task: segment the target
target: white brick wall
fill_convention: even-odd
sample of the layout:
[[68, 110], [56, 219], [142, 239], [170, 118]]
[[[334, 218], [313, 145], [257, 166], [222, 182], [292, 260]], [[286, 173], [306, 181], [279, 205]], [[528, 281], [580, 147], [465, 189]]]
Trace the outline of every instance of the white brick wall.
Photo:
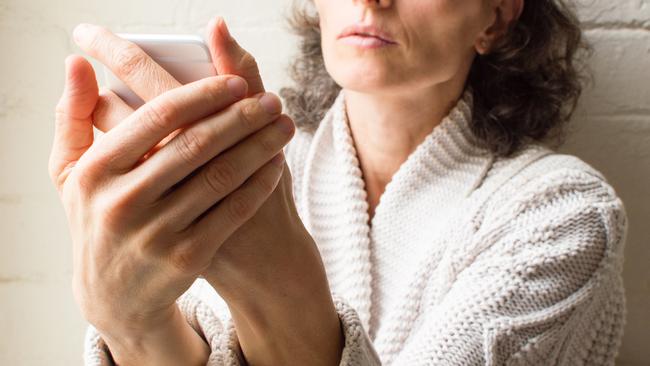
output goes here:
[[[287, 79], [283, 74], [284, 66], [291, 56], [293, 40], [285, 31], [281, 17], [290, 1], [241, 0], [236, 2], [221, 0], [124, 0], [102, 1], [74, 0], [0, 0], [0, 175], [0, 365], [79, 365], [84, 325], [73, 302], [70, 289], [71, 253], [66, 224], [57, 197], [48, 180], [46, 166], [53, 131], [52, 110], [61, 92], [63, 77], [63, 60], [68, 53], [77, 51], [70, 40], [71, 29], [79, 22], [92, 22], [107, 25], [118, 31], [155, 31], [200, 33], [210, 17], [219, 14], [224, 16], [242, 44], [257, 56], [268, 90], [277, 91]], [[630, 217], [630, 228], [626, 250], [625, 277], [628, 300], [628, 319], [619, 365], [650, 365], [650, 319], [648, 312], [650, 308], [650, 225], [646, 224], [650, 217], [650, 25], [650, 0], [578, 0], [589, 39], [595, 43], [596, 54], [592, 63], [597, 83], [583, 98], [574, 125], [574, 131], [564, 151], [578, 155], [605, 173], [624, 200]]]
[[596, 52], [591, 63], [595, 76], [595, 84], [582, 98], [574, 123], [574, 132], [562, 150], [579, 156], [603, 172], [608, 178], [624, 201], [629, 217], [630, 225], [625, 253], [624, 277], [628, 306], [627, 323], [622, 347], [617, 365], [650, 365], [650, 266], [650, 227], [647, 223], [650, 218], [650, 0], [577, 0], [582, 5], [579, 12], [589, 39], [594, 45]]

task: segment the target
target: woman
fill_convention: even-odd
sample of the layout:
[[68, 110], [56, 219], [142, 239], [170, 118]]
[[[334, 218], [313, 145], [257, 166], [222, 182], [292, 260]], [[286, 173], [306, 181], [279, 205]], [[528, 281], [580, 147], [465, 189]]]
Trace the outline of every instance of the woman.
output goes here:
[[[621, 271], [626, 222], [624, 206], [602, 174], [577, 158], [556, 153], [546, 145], [571, 115], [580, 92], [581, 34], [572, 11], [560, 1], [480, 0], [367, 1], [317, 0], [296, 11], [294, 25], [303, 37], [302, 54], [292, 69], [298, 86], [282, 91], [298, 128], [282, 113], [279, 98], [265, 92], [254, 59], [237, 45], [221, 19], [210, 23], [208, 40], [219, 76], [182, 86], [137, 48], [96, 25], [75, 28], [75, 39], [81, 48], [113, 69], [147, 104], [134, 112], [112, 93], [98, 90], [91, 66], [81, 57], [69, 56], [65, 91], [57, 107], [57, 127], [49, 170], [66, 208], [74, 245], [73, 292], [85, 318], [91, 323], [86, 342], [85, 364], [335, 365], [612, 365], [619, 347], [625, 307]], [[106, 133], [93, 142], [92, 124]]]

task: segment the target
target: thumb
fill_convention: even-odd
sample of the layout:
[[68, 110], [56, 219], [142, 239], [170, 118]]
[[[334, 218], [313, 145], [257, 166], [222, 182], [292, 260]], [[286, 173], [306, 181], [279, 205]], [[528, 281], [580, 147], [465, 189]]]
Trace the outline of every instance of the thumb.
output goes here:
[[218, 74], [231, 74], [241, 76], [247, 81], [249, 88], [249, 95], [254, 95], [265, 91], [256, 60], [251, 54], [242, 48], [232, 36], [223, 18], [218, 17], [211, 20], [207, 28], [208, 38], [208, 43], [215, 68]]
[[98, 99], [99, 91], [94, 71], [90, 63], [83, 57], [76, 55], [70, 55], [65, 60], [65, 68], [66, 72], [64, 92], [55, 108], [55, 125], [54, 140], [49, 162], [49, 170], [50, 176], [56, 187], [60, 190], [72, 167], [93, 143], [93, 131], [92, 114]]

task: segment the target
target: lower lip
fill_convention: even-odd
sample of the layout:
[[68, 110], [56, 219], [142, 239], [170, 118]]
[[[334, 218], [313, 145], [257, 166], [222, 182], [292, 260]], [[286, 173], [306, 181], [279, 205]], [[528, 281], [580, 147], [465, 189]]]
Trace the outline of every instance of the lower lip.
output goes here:
[[379, 38], [368, 36], [353, 35], [340, 38], [344, 43], [366, 49], [372, 49], [385, 47], [390, 46], [396, 44]]

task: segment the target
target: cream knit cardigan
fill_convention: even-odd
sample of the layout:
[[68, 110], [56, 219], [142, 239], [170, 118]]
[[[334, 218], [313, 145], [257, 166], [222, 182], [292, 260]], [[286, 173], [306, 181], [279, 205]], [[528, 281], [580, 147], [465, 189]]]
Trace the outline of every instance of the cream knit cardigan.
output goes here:
[[[363, 179], [345, 112], [345, 99], [342, 91], [314, 134], [300, 130], [285, 151], [293, 177], [295, 199], [302, 219], [319, 247], [345, 335], [341, 365], [613, 365], [621, 341], [625, 310], [624, 292], [621, 275], [627, 226], [624, 205], [600, 173], [576, 157], [560, 154], [533, 142], [511, 158], [497, 158], [473, 142], [468, 123], [471, 117], [472, 94], [467, 89], [449, 115], [434, 129], [401, 166], [386, 187], [370, 225]], [[208, 365], [245, 365], [233, 323], [225, 303], [205, 280], [199, 280], [177, 301], [190, 324], [207, 340], [212, 350]], [[86, 365], [112, 365], [110, 353], [94, 327], [88, 326], [84, 356]]]

